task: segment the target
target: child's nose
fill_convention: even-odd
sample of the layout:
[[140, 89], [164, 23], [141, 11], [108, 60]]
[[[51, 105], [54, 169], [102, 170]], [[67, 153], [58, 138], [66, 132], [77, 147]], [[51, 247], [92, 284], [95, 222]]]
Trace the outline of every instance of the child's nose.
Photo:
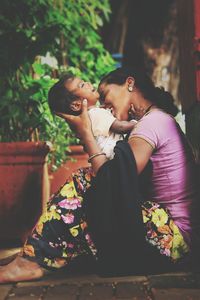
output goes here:
[[89, 88], [93, 88], [92, 84], [90, 82], [86, 82], [86, 86]]

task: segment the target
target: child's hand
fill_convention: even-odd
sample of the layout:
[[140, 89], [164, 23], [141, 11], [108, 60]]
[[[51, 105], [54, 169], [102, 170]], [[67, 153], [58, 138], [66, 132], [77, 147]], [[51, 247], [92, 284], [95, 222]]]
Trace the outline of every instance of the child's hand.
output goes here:
[[137, 120], [141, 119], [144, 115], [146, 111], [143, 107], [134, 107], [132, 103], [129, 111], [130, 118], [135, 118], [133, 119]]

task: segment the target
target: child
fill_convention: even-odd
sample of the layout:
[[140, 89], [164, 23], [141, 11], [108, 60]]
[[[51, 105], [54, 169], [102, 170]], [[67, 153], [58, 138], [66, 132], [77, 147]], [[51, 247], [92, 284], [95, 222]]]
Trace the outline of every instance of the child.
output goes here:
[[82, 101], [87, 98], [89, 116], [91, 120], [91, 124], [93, 133], [99, 147], [101, 151], [105, 153], [108, 159], [112, 159], [114, 155], [114, 151], [113, 150], [117, 141], [123, 139], [123, 135], [131, 130], [134, 126], [137, 121], [120, 121], [114, 117], [109, 109], [101, 108], [95, 106], [99, 98], [99, 94], [92, 84], [84, 81], [72, 75], [65, 75], [49, 90], [48, 98], [49, 106], [52, 112], [59, 112], [69, 114], [77, 115], [81, 113]]

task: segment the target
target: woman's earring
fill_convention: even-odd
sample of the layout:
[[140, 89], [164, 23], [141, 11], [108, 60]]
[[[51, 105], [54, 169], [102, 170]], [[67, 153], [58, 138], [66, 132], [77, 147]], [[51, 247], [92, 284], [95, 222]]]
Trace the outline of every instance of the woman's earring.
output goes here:
[[133, 108], [133, 106], [132, 103], [128, 111], [128, 114], [132, 116], [133, 114], [133, 110], [132, 112]]
[[128, 91], [131, 92], [133, 91], [133, 87], [129, 85], [128, 87]]

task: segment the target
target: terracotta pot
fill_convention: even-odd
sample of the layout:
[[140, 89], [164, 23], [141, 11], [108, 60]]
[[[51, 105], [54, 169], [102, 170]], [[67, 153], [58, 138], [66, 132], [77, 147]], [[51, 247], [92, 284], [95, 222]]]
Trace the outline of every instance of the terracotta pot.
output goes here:
[[53, 172], [49, 171], [50, 177], [50, 190], [51, 194], [57, 192], [60, 187], [64, 184], [67, 179], [71, 174], [71, 173], [79, 168], [84, 167], [88, 167], [89, 165], [88, 160], [88, 156], [84, 151], [82, 146], [80, 145], [74, 145], [69, 147], [71, 151], [66, 154], [71, 158], [65, 162], [61, 167], [59, 167], [57, 171]]
[[43, 142], [14, 142], [12, 143], [0, 143], [0, 245], [5, 242], [5, 243], [10, 240], [18, 238], [24, 240], [27, 235], [35, 224], [49, 196], [48, 176], [47, 167], [47, 155], [50, 150], [50, 144]]

